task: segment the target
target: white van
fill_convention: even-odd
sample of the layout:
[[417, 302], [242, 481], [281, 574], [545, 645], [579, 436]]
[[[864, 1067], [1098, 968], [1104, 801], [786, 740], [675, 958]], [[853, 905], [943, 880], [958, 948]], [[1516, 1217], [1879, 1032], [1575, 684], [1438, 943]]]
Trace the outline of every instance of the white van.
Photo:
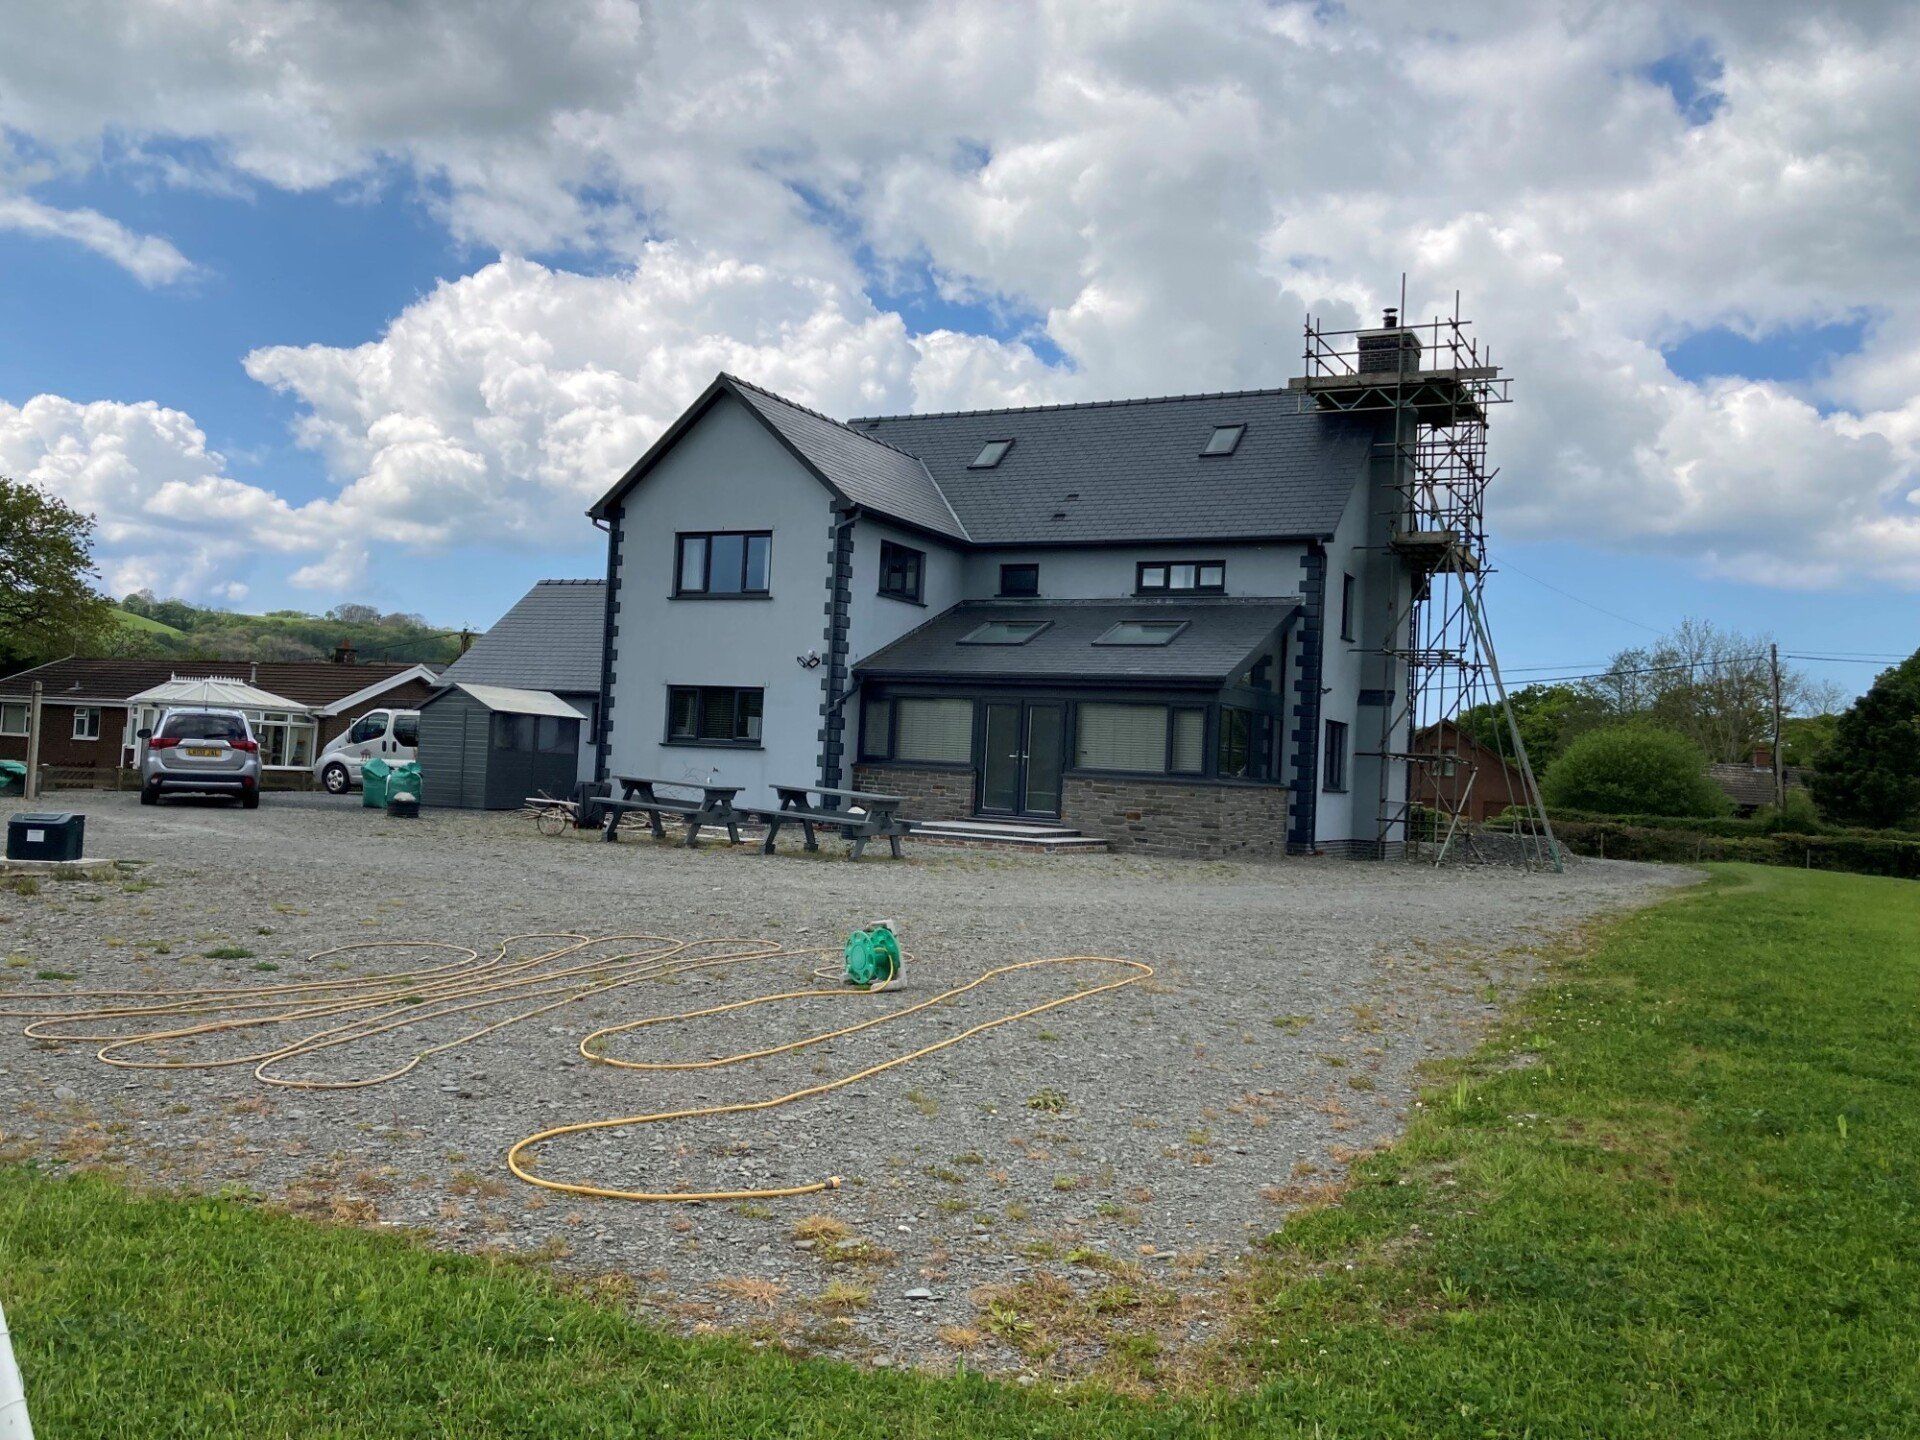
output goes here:
[[376, 756], [392, 765], [412, 761], [417, 757], [419, 711], [378, 709], [367, 712], [354, 720], [349, 729], [328, 743], [314, 763], [311, 773], [327, 792], [341, 795], [360, 785], [362, 765]]

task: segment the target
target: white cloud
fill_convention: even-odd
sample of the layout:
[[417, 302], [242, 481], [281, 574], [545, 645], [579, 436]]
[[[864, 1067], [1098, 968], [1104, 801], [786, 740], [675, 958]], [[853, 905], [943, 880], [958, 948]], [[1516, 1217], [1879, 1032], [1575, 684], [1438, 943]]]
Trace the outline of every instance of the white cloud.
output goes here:
[[67, 240], [78, 244], [118, 264], [147, 286], [171, 283], [192, 274], [193, 264], [173, 245], [162, 237], [137, 234], [113, 219], [91, 209], [57, 209], [22, 195], [0, 193], [0, 229]]
[[[1814, 10], [1780, 2], [1455, 7], [1442, 30], [1417, 0], [997, 5], [636, 6], [610, 0], [469, 9], [210, 0], [189, 8], [103, 3], [29, 10], [0, 60], [0, 126], [34, 138], [50, 165], [89, 166], [112, 134], [165, 175], [170, 145], [189, 140], [239, 182], [300, 189], [411, 172], [457, 237], [512, 254], [580, 247], [610, 259], [613, 273], [582, 275], [511, 257], [437, 288], [359, 347], [275, 346], [247, 356], [248, 373], [300, 401], [300, 439], [324, 456], [338, 493], [297, 511], [305, 583], [338, 586], [364, 558], [310, 528], [324, 516], [425, 551], [497, 534], [550, 544], [717, 368], [734, 368], [837, 413], [1273, 384], [1297, 370], [1301, 316], [1370, 317], [1406, 269], [1416, 315], [1449, 305], [1455, 286], [1521, 382], [1496, 427], [1496, 516], [1504, 531], [1666, 549], [1751, 579], [1790, 585], [1920, 581], [1914, 474], [1920, 432], [1920, 95], [1920, 10], [1891, 2]], [[1698, 327], [1746, 332], [1874, 315], [1866, 355], [1809, 384], [1690, 382], [1671, 372], [1658, 347]], [[1042, 349], [948, 330], [920, 336], [869, 298], [875, 276], [1034, 317]], [[1708, 123], [1692, 124], [1652, 67], [1683, 55], [1719, 99]], [[201, 493], [153, 491], [141, 515], [179, 525]]]

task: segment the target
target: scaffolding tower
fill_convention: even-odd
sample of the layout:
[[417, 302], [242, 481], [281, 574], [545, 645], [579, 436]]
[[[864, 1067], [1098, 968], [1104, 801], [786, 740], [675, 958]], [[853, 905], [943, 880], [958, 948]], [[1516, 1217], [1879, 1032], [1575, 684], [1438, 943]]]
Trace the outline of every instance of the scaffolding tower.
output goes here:
[[1377, 759], [1376, 853], [1514, 862], [1558, 871], [1562, 862], [1501, 676], [1482, 598], [1488, 567], [1484, 493], [1497, 472], [1487, 465], [1488, 410], [1510, 400], [1510, 381], [1460, 316], [1457, 292], [1452, 316], [1408, 324], [1403, 300], [1376, 328], [1339, 330], [1306, 319], [1305, 374], [1292, 382], [1304, 406], [1330, 413], [1376, 416], [1374, 503], [1369, 546], [1395, 556], [1405, 581], [1391, 586], [1383, 606], [1372, 596], [1363, 634], [1380, 720], [1377, 736], [1357, 735], [1356, 756]]

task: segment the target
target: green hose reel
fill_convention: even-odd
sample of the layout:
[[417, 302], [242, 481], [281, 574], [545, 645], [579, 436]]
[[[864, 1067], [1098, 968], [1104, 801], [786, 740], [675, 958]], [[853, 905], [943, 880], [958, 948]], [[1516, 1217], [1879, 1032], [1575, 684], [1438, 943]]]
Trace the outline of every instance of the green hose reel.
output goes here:
[[880, 921], [867, 930], [855, 930], [848, 938], [844, 953], [847, 983], [864, 989], [893, 982], [900, 974], [902, 961], [899, 943], [889, 923]]

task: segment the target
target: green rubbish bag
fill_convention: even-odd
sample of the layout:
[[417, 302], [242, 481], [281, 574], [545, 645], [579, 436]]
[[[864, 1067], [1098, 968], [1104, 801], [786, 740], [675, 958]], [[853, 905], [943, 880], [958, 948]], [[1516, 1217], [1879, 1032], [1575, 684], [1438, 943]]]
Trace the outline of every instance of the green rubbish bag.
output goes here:
[[402, 793], [410, 795], [417, 801], [421, 798], [422, 774], [417, 760], [389, 766], [385, 795], [388, 801]]
[[22, 762], [7, 760], [0, 760], [0, 795], [24, 795], [26, 772], [26, 765]]
[[379, 757], [372, 757], [363, 764], [361, 777], [364, 808], [384, 809], [387, 801], [390, 780], [395, 768]]
[[863, 988], [894, 981], [901, 972], [901, 953], [897, 939], [889, 923], [880, 922], [865, 930], [856, 930], [849, 937], [844, 951], [847, 983]]

